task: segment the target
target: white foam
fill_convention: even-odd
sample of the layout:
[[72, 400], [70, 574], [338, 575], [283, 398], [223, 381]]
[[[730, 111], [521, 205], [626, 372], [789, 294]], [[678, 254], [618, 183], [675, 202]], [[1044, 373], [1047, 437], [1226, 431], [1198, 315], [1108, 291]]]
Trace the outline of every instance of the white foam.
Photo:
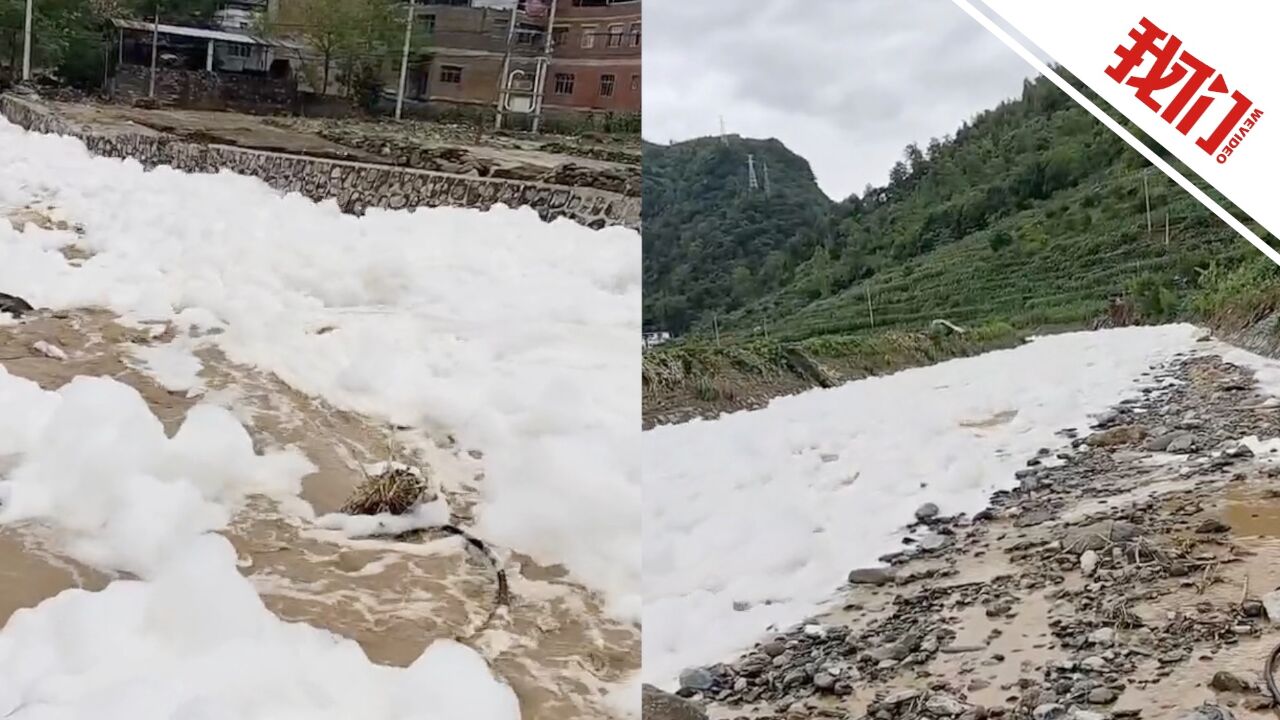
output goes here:
[[[0, 222], [0, 287], [43, 307], [105, 306], [134, 323], [171, 322], [182, 334], [219, 347], [234, 361], [264, 368], [301, 391], [396, 424], [442, 429], [485, 454], [476, 532], [495, 544], [513, 547], [545, 563], [562, 563], [583, 583], [606, 592], [618, 614], [639, 617], [639, 443], [635, 430], [639, 409], [640, 242], [637, 232], [618, 227], [595, 231], [567, 220], [543, 223], [531, 209], [371, 211], [361, 218], [342, 214], [333, 201], [317, 204], [295, 194], [281, 195], [258, 180], [228, 174], [190, 175], [164, 167], [145, 173], [137, 162], [91, 157], [77, 140], [30, 134], [0, 119], [0, 208], [50, 204], [84, 229], [83, 237], [44, 231], [32, 239]], [[151, 371], [170, 389], [195, 389], [197, 361], [177, 345], [140, 351]], [[73, 240], [93, 254], [78, 267], [56, 249]]]
[[342, 513], [333, 513], [322, 515], [316, 519], [316, 525], [322, 529], [335, 530], [352, 539], [395, 536], [413, 530], [439, 527], [449, 523], [450, 513], [447, 502], [443, 497], [433, 501], [419, 505], [410, 512], [402, 515], [384, 513], [373, 515], [349, 515]]
[[[569, 568], [578, 579], [607, 593], [618, 612], [639, 614], [638, 438], [639, 238], [627, 229], [593, 231], [570, 222], [543, 223], [531, 210], [371, 212], [360, 219], [233, 174], [189, 175], [164, 168], [145, 173], [137, 162], [91, 157], [76, 140], [26, 133], [0, 118], [0, 210], [49, 201], [84, 228], [83, 238], [51, 231], [21, 233], [0, 222], [0, 288], [52, 309], [102, 305], [156, 337], [168, 322], [180, 333], [174, 343], [138, 351], [147, 369], [172, 391], [198, 390], [197, 343], [210, 343], [238, 362], [266, 369], [302, 391], [394, 423], [443, 429], [484, 454], [477, 532], [487, 540]], [[86, 563], [132, 573], [140, 579], [113, 582], [102, 592], [69, 591], [13, 616], [0, 632], [0, 716], [22, 720], [191, 718], [509, 720], [520, 716], [515, 696], [472, 650], [450, 642], [436, 642], [407, 670], [372, 665], [355, 643], [309, 626], [278, 621], [238, 572], [233, 547], [216, 532], [248, 494], [264, 494], [293, 503], [310, 463], [287, 449], [258, 456], [246, 431], [229, 411], [213, 405], [197, 405], [171, 440], [136, 391], [111, 379], [79, 378], [55, 393], [0, 372], [0, 457], [17, 456], [0, 485], [0, 522], [37, 521], [53, 526], [69, 552]], [[73, 241], [93, 256], [72, 265], [56, 249]], [[437, 523], [448, 509], [433, 503], [408, 521]]]
[[203, 383], [199, 375], [204, 365], [186, 345], [175, 341], [170, 343], [132, 348], [132, 354], [143, 364], [143, 369], [163, 387], [169, 391], [190, 394], [203, 388]]

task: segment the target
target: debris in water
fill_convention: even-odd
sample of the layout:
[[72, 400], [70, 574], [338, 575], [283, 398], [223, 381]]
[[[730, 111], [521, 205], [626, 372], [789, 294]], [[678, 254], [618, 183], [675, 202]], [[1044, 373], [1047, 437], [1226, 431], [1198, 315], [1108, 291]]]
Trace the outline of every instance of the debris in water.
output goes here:
[[352, 496], [342, 508], [341, 512], [350, 515], [376, 515], [384, 513], [399, 515], [407, 513], [422, 501], [427, 489], [427, 484], [422, 474], [404, 466], [397, 466], [389, 463], [384, 471], [374, 476], [370, 476], [356, 488]]
[[20, 317], [24, 314], [33, 310], [33, 306], [23, 299], [19, 297], [0, 292], [0, 313], [7, 313], [16, 318]]
[[66, 360], [67, 356], [66, 352], [54, 344], [42, 340], [35, 342], [32, 349], [51, 359], [60, 360]]

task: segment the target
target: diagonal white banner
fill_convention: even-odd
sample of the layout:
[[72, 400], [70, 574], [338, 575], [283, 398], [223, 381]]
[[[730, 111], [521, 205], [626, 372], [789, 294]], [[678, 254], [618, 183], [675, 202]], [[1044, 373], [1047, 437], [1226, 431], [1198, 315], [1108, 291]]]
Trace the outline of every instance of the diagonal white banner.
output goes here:
[[[963, 9], [1021, 55], [1278, 264], [1280, 255], [1188, 180], [1048, 66], [1040, 53], [1053, 59], [1270, 232], [1280, 236], [1280, 204], [1275, 197], [1280, 178], [1280, 78], [1267, 48], [1280, 14], [1280, 4], [1269, 1], [1237, 3], [1228, 9], [1198, 0], [1068, 0], [1029, 2], [1025, 0], [954, 0]], [[1002, 23], [1023, 36], [1016, 38]]]

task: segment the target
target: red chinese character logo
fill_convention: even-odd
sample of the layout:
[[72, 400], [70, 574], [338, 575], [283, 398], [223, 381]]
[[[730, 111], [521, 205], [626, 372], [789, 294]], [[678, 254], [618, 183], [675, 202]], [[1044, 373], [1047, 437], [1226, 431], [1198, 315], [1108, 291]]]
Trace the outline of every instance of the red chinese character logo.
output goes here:
[[[1105, 71], [1116, 82], [1135, 88], [1137, 98], [1171, 124], [1181, 116], [1175, 127], [1182, 135], [1187, 135], [1217, 99], [1230, 95], [1234, 105], [1211, 134], [1197, 139], [1196, 144], [1208, 154], [1215, 155], [1231, 135], [1232, 151], [1251, 129], [1263, 112], [1255, 110], [1248, 120], [1244, 118], [1254, 103], [1241, 92], [1230, 90], [1224, 76], [1206, 63], [1182, 48], [1182, 41], [1159, 28], [1148, 19], [1143, 17], [1139, 27], [1130, 31], [1132, 47], [1118, 46], [1115, 51], [1119, 60]], [[1181, 85], [1177, 93], [1163, 108], [1152, 94]], [[1135, 73], [1149, 57], [1154, 60], [1144, 73]], [[1219, 154], [1219, 162], [1225, 162], [1226, 154]]]

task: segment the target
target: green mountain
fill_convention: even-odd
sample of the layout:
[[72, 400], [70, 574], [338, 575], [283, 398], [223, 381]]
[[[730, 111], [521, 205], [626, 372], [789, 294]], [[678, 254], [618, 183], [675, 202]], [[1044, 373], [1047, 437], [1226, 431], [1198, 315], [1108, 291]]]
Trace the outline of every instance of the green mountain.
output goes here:
[[[948, 137], [908, 146], [886, 183], [836, 204], [819, 192], [807, 163], [774, 140], [704, 138], [668, 146], [646, 145], [644, 199], [645, 322], [648, 327], [706, 336], [714, 320], [724, 340], [810, 341], [823, 337], [853, 337], [886, 331], [925, 331], [935, 318], [970, 327], [996, 323], [1022, 330], [1083, 325], [1103, 314], [1112, 298], [1126, 298], [1144, 322], [1187, 315], [1201, 279], [1231, 269], [1258, 252], [1047, 80], [1027, 81], [1020, 96], [976, 117]], [[747, 190], [747, 154], [769, 167], [770, 193]]]
[[[725, 138], [705, 138], [667, 146], [646, 143], [643, 147], [643, 239], [646, 325], [683, 331], [696, 319], [712, 311], [741, 306], [756, 297], [764, 277], [769, 287], [780, 287], [795, 266], [811, 255], [815, 246], [831, 233], [831, 200], [818, 188], [809, 164], [776, 140], [751, 140], [733, 136]], [[749, 184], [749, 162], [755, 162], [758, 188], [752, 191]]]

